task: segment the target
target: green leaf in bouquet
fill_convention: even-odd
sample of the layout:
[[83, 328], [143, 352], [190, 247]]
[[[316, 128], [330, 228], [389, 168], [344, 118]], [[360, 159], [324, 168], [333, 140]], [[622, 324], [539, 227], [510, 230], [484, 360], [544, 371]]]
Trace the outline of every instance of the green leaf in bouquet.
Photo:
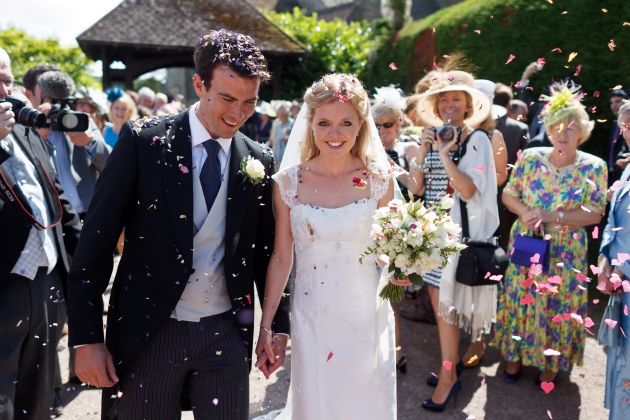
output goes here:
[[415, 285], [423, 286], [425, 283], [423, 280], [422, 276], [419, 275], [415, 273], [413, 273], [408, 276], [410, 281]]

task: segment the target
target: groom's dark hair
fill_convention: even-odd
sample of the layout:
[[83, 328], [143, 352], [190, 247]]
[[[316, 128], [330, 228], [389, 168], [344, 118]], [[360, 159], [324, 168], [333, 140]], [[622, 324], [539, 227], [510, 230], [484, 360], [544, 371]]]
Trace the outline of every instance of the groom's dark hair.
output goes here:
[[252, 37], [224, 29], [213, 30], [206, 33], [198, 40], [194, 52], [195, 71], [201, 78], [206, 89], [209, 89], [213, 71], [215, 67], [222, 66], [229, 67], [242, 77], [259, 77], [262, 84], [272, 79], [268, 69], [267, 61]]

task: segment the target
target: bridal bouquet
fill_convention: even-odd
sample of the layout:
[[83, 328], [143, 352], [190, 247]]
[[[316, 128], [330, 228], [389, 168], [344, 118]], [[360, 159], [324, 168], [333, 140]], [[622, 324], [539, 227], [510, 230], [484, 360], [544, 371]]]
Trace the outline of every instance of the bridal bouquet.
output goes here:
[[[422, 200], [414, 201], [412, 195], [408, 202], [403, 199], [390, 201], [387, 206], [377, 210], [374, 216], [376, 223], [372, 225], [371, 235], [374, 241], [374, 247], [369, 247], [360, 257], [360, 262], [367, 256], [373, 254], [378, 257], [385, 256], [389, 259], [389, 271], [398, 281], [407, 278], [416, 285], [423, 285], [422, 275], [438, 268], [444, 268], [448, 262], [448, 257], [467, 247], [457, 242], [462, 227], [452, 222], [447, 210], [453, 206], [454, 200], [447, 194], [441, 201], [426, 209]], [[401, 301], [404, 296], [404, 287], [395, 285], [390, 282], [381, 292], [380, 296], [393, 302]]]

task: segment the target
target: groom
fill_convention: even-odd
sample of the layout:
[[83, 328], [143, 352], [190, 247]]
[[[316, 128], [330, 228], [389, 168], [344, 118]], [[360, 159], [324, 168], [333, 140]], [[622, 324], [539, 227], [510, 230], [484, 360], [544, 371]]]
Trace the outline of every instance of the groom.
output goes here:
[[[181, 114], [125, 123], [118, 141], [98, 181], [70, 271], [68, 303], [70, 345], [77, 346], [76, 373], [83, 382], [103, 389], [102, 418], [172, 420], [176, 415], [183, 386], [188, 388], [195, 418], [248, 419], [248, 375], [251, 365], [254, 325], [254, 282], [261, 300], [264, 295], [266, 271], [274, 243], [274, 222], [271, 178], [274, 166], [272, 153], [237, 131], [254, 112], [260, 84], [270, 79], [265, 58], [251, 37], [224, 30], [209, 32], [199, 39], [194, 52], [194, 88], [201, 101]], [[102, 321], [103, 296], [112, 272], [112, 254], [123, 228], [125, 232], [124, 252], [114, 281], [105, 328]], [[288, 297], [283, 299], [274, 322], [276, 349], [286, 349], [289, 330]], [[284, 361], [284, 351], [277, 350], [278, 360], [263, 369], [276, 370]], [[240, 166], [250, 158], [247, 168]]]

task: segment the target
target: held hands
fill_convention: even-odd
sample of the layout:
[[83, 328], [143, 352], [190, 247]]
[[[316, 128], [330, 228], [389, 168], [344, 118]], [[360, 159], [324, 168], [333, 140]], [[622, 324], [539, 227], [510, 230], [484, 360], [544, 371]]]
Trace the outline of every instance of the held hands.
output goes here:
[[262, 372], [267, 379], [269, 379], [270, 375], [284, 364], [286, 357], [286, 351], [288, 340], [288, 336], [281, 334], [271, 336], [267, 330], [261, 328], [257, 346], [255, 351], [257, 358], [255, 366]]
[[[52, 108], [51, 104], [47, 102], [40, 104], [37, 108], [37, 110], [43, 113], [48, 117]], [[37, 132], [43, 140], [47, 140], [48, 136], [49, 136], [50, 130], [49, 128], [42, 128], [40, 129], [36, 129]]]
[[110, 387], [116, 384], [119, 380], [116, 373], [112, 357], [104, 343], [96, 343], [83, 346], [76, 349], [75, 372], [79, 378], [85, 383], [99, 388]]
[[9, 102], [0, 103], [0, 140], [5, 138], [9, 134], [12, 132], [15, 123], [14, 114], [11, 110], [12, 106]]

